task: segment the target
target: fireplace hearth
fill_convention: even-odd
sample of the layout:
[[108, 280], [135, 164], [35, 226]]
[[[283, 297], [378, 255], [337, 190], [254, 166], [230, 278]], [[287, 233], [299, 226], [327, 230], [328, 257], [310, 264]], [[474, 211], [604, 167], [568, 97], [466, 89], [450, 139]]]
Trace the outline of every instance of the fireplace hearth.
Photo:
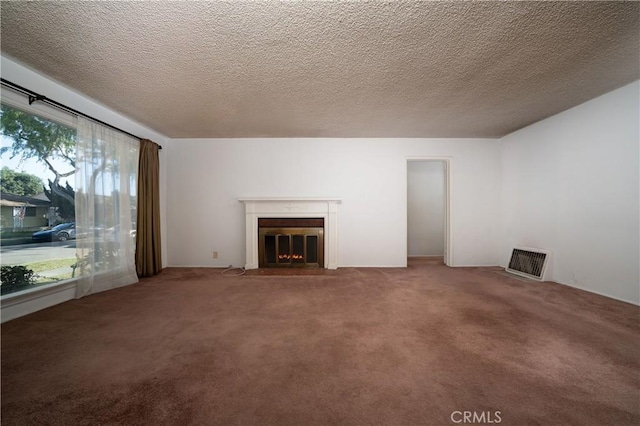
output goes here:
[[324, 268], [324, 218], [258, 218], [259, 248], [259, 268]]

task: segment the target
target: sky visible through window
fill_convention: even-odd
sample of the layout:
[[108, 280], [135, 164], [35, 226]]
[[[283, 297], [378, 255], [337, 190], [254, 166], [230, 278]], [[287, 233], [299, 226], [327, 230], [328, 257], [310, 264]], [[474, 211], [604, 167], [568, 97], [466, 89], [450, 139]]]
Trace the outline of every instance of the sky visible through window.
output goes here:
[[[46, 186], [48, 179], [54, 180], [55, 176], [46, 165], [38, 161], [34, 158], [24, 160], [20, 154], [11, 159], [11, 152], [5, 152], [0, 158], [0, 167], [7, 167], [17, 172], [22, 172], [31, 174], [41, 178]], [[70, 171], [71, 167], [67, 162], [58, 159], [54, 159], [50, 161], [55, 169], [63, 171]], [[75, 177], [72, 175], [68, 177], [61, 179], [61, 185], [69, 184], [73, 188], [75, 188]], [[0, 146], [4, 147], [8, 147], [12, 145], [12, 140], [1, 134]]]

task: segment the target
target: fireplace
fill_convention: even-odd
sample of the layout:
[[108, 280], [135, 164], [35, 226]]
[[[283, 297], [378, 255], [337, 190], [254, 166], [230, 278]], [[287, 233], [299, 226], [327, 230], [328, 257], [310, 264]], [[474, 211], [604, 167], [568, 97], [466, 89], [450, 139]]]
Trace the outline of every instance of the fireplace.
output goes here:
[[258, 250], [259, 268], [324, 268], [324, 218], [258, 218], [258, 224], [259, 246]]
[[[284, 198], [264, 197], [262, 198], [242, 198], [238, 200], [245, 205], [246, 247], [246, 269], [255, 269], [261, 267], [314, 267], [330, 269], [338, 269], [338, 206], [342, 200], [335, 198]], [[265, 219], [274, 220], [298, 220], [298, 222], [264, 222]], [[265, 263], [265, 256], [261, 250], [277, 253], [275, 258], [269, 253]], [[304, 259], [299, 258], [302, 249]], [[264, 239], [262, 233], [270, 235]], [[302, 220], [319, 222], [299, 222]], [[259, 221], [263, 221], [263, 226], [259, 226]], [[283, 256], [279, 261], [277, 256]]]

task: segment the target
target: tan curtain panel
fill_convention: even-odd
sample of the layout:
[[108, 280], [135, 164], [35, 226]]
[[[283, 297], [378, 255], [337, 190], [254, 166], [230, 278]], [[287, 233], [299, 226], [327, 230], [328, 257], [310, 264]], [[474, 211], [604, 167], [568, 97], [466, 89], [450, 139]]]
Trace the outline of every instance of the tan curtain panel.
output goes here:
[[141, 139], [140, 144], [140, 151], [138, 175], [138, 189], [137, 198], [138, 202], [137, 213], [136, 252], [135, 260], [138, 277], [145, 277], [152, 276], [160, 272], [162, 268], [161, 259], [161, 251], [159, 185], [159, 145], [149, 140]]

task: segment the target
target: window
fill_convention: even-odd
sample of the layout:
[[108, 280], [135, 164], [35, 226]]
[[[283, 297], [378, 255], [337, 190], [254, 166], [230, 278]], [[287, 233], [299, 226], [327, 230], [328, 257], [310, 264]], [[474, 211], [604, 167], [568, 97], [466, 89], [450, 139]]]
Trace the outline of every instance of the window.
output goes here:
[[1, 107], [1, 141], [0, 156], [3, 166], [0, 193], [2, 218], [0, 232], [0, 261], [2, 268], [2, 283], [0, 287], [2, 295], [62, 281], [74, 277], [77, 262], [75, 242], [77, 236], [75, 230], [75, 172], [76, 129], [70, 126], [35, 113], [26, 105], [19, 107], [3, 103]]
[[135, 232], [137, 171], [140, 141], [135, 138], [86, 118], [73, 116], [40, 102], [28, 105], [25, 97], [16, 93], [3, 91], [1, 108], [0, 153], [3, 163], [0, 193], [2, 200], [1, 249], [2, 283], [0, 287], [2, 296], [20, 291], [30, 292], [38, 287], [73, 280], [77, 297], [137, 282], [135, 263]]

